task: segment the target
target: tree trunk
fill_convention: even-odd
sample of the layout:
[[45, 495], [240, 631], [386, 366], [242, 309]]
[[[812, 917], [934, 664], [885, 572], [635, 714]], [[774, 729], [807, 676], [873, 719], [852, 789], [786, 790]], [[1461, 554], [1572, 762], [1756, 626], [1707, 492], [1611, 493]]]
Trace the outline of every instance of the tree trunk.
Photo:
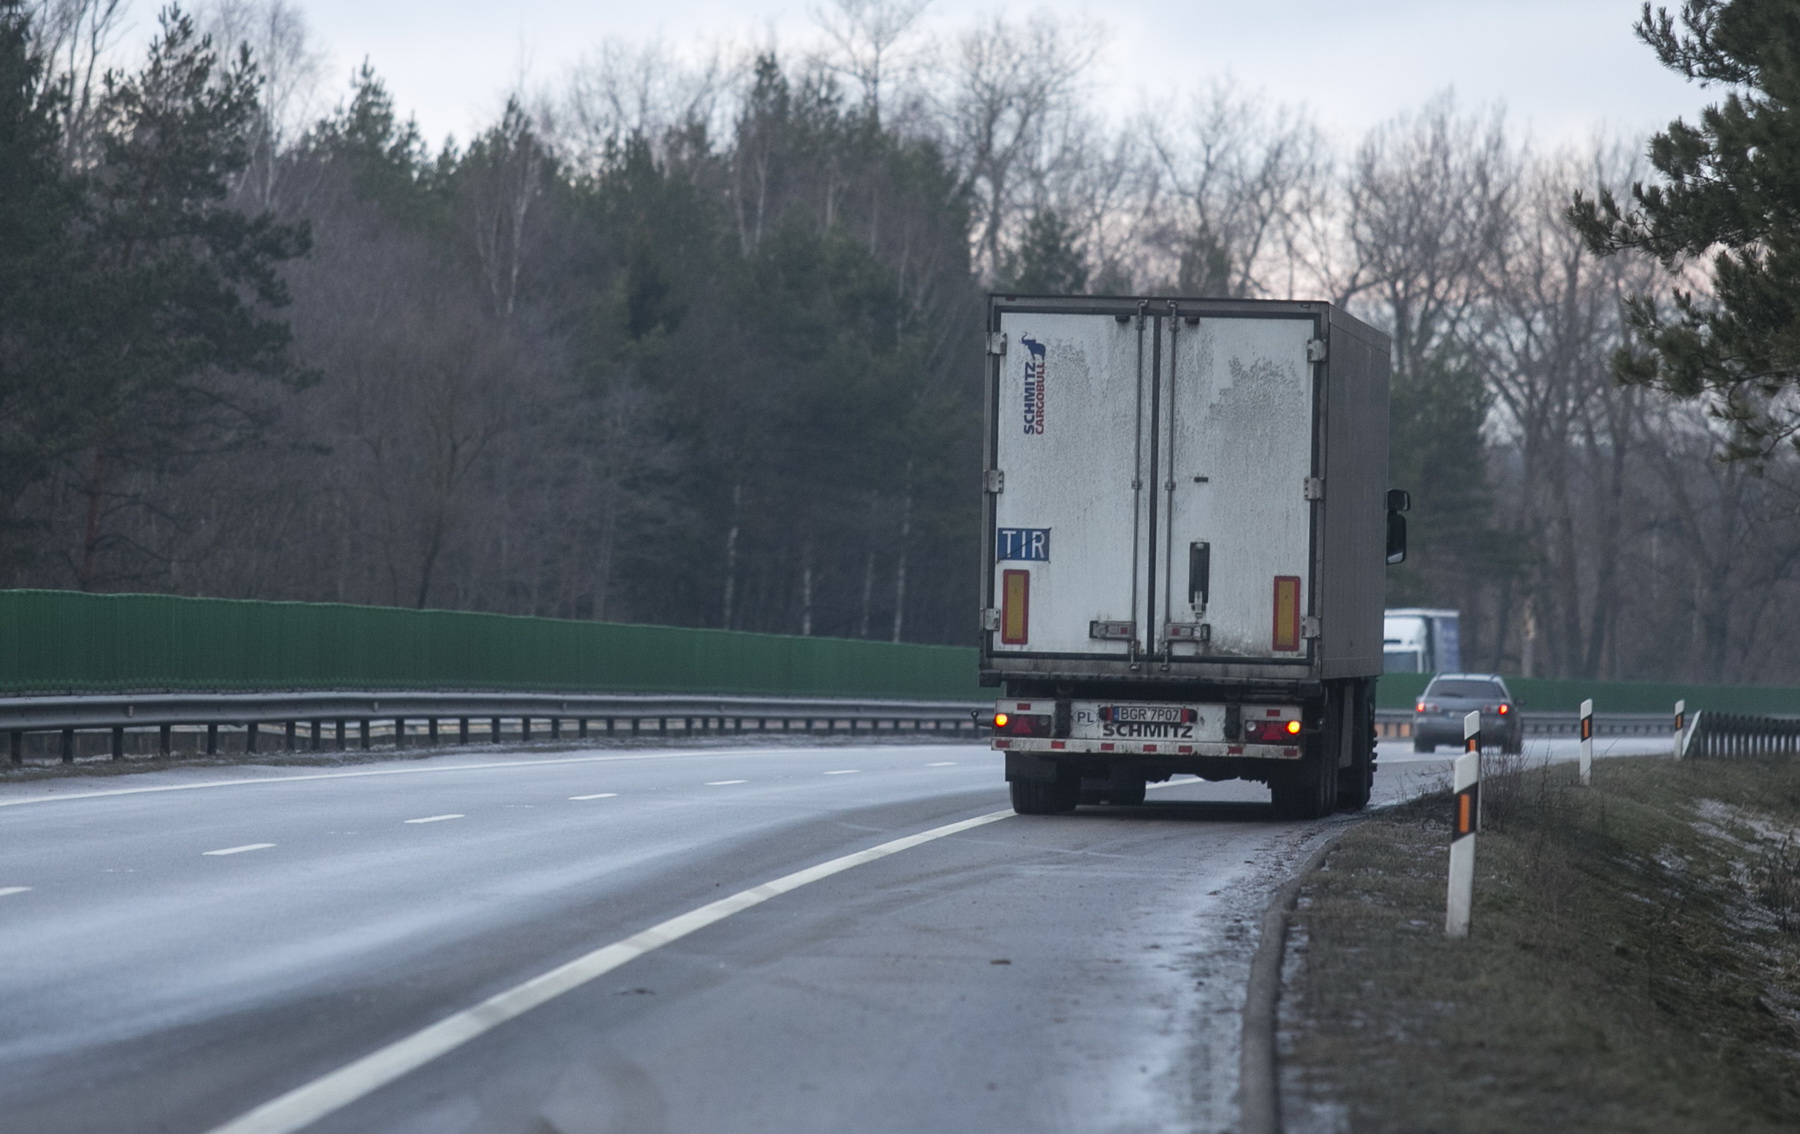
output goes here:
[[83, 592], [92, 590], [97, 574], [97, 547], [101, 532], [102, 506], [106, 473], [106, 461], [104, 445], [96, 445], [87, 490], [87, 503], [81, 564], [78, 575], [78, 588]]
[[910, 485], [911, 462], [907, 467], [908, 486], [903, 500], [902, 519], [896, 568], [895, 603], [892, 636], [892, 642], [901, 642], [904, 625], [907, 579], [907, 552], [909, 543], [913, 497]]
[[722, 627], [730, 630], [733, 624], [738, 540], [739, 536], [742, 487], [741, 483], [733, 486], [732, 499], [732, 518], [727, 532], [725, 552], [725, 570]]

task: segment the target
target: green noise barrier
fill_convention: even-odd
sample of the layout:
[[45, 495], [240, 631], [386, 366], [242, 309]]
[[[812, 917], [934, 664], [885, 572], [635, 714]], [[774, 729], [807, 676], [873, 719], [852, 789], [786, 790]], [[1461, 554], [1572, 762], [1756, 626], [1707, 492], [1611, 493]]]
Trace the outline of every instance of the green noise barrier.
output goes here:
[[221, 691], [363, 689], [489, 691], [703, 693], [782, 696], [992, 700], [993, 692], [978, 687], [975, 649], [460, 612], [328, 604], [189, 598], [141, 594], [97, 595], [64, 591], [0, 590], [0, 694], [144, 691]]

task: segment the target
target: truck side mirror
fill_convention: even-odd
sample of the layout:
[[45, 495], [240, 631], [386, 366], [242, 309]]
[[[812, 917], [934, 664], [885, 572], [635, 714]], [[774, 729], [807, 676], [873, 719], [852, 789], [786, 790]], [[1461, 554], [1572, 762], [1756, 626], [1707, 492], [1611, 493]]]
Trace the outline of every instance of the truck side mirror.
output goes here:
[[1405, 561], [1407, 554], [1407, 527], [1405, 517], [1398, 511], [1388, 511], [1387, 516], [1386, 539], [1386, 564], [1395, 565]]
[[1389, 512], [1402, 513], [1410, 511], [1410, 494], [1407, 490], [1395, 489], [1389, 489], [1386, 495], [1386, 507]]

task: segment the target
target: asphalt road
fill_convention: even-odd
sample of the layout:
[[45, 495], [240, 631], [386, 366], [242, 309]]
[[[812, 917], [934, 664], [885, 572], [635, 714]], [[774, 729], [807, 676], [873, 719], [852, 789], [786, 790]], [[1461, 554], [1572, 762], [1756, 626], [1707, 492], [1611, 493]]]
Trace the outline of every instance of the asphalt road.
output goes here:
[[[487, 752], [325, 769], [177, 769], [115, 779], [67, 779], [0, 786], [0, 1126], [9, 1131], [208, 1131], [380, 1050], [417, 1050], [421, 1029], [678, 916], [782, 878], [785, 886], [582, 982], [382, 1081], [365, 1082], [305, 1129], [322, 1131], [687, 1132], [722, 1131], [1215, 1131], [1234, 1125], [1239, 1013], [1257, 913], [1329, 824], [1274, 822], [1257, 785], [1177, 782], [1137, 808], [1084, 808], [1070, 817], [1001, 817], [814, 878], [795, 871], [1007, 808], [998, 756], [982, 747], [881, 745]], [[1450, 757], [1415, 758], [1405, 744], [1384, 744], [1377, 798], [1393, 799], [1434, 783]]]

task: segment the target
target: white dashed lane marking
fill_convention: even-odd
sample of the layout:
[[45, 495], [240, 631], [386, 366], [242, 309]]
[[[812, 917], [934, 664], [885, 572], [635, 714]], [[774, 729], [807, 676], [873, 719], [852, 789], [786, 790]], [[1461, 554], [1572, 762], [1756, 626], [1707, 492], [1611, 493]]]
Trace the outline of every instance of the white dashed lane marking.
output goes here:
[[859, 770], [853, 769], [847, 769], [843, 770], [833, 770], [824, 772], [823, 775], [834, 775], [857, 774]]
[[467, 816], [460, 813], [452, 813], [404, 820], [405, 824], [423, 824], [463, 818]]
[[929, 762], [924, 766], [931, 767], [940, 767], [953, 766], [958, 762], [952, 761]]
[[616, 797], [617, 793], [608, 792], [568, 797], [573, 801], [585, 801], [590, 800]]
[[202, 852], [203, 856], [226, 856], [264, 849], [272, 848], [277, 844], [269, 843], [254, 843]]
[[11, 887], [0, 887], [0, 897], [10, 896], [11, 895], [30, 891], [33, 888], [24, 886], [15, 886]]
[[746, 783], [750, 781], [744, 779], [731, 779], [727, 780], [715, 781], [708, 782], [705, 786], [726, 786]]

